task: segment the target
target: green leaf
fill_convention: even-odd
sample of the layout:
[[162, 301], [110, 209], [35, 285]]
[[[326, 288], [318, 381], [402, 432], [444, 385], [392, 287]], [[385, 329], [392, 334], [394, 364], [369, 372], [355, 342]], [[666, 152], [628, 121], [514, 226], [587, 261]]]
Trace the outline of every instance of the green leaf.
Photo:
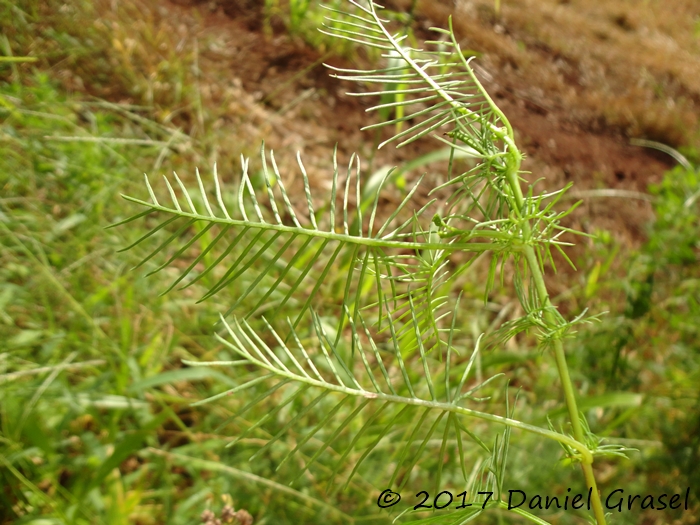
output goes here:
[[[211, 368], [197, 367], [195, 368], [184, 368], [168, 371], [134, 382], [129, 386], [128, 391], [133, 392], [140, 392], [160, 385], [173, 383], [180, 381], [199, 381], [207, 379], [214, 379], [221, 383], [233, 386], [238, 385], [227, 376]], [[242, 360], [238, 364], [246, 364], [246, 361]]]
[[[577, 402], [579, 409], [584, 411], [596, 408], [617, 408], [640, 407], [645, 399], [643, 394], [627, 392], [608, 392], [601, 395], [577, 398]], [[566, 407], [561, 407], [547, 413], [549, 417], [557, 417], [565, 414], [567, 410]]]

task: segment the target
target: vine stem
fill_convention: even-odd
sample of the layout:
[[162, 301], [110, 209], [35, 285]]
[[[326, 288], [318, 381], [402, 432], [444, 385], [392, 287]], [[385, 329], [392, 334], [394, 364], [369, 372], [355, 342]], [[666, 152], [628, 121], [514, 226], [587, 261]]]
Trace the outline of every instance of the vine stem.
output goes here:
[[[585, 438], [580, 420], [573, 384], [571, 380], [562, 341], [558, 339], [554, 339], [554, 355], [574, 436], [577, 442], [585, 443]], [[527, 245], [522, 249], [534, 281], [537, 293], [544, 308], [544, 315], [547, 321], [553, 324], [557, 321], [551, 311], [553, 307], [546, 286], [541, 268], [534, 249], [531, 245]], [[592, 466], [593, 460], [587, 461], [582, 458], [581, 465], [587, 487], [591, 489], [593, 510], [597, 525], [606, 525], [605, 515]], [[514, 196], [518, 209], [523, 210], [524, 200], [518, 176], [520, 164], [520, 154], [516, 153], [513, 161], [509, 167], [506, 176]], [[531, 233], [529, 221], [525, 221], [523, 227], [525, 238], [529, 237]], [[509, 144], [515, 153], [514, 144]]]

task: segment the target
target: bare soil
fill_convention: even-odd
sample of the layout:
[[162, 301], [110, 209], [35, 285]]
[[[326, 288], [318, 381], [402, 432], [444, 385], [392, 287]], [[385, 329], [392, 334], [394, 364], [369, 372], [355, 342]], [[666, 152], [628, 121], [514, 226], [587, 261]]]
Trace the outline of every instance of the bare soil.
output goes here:
[[[274, 125], [266, 126], [267, 138], [277, 149], [291, 146], [304, 152], [304, 159], [321, 169], [327, 163], [336, 142], [345, 159], [353, 151], [369, 156], [374, 137], [372, 133], [358, 130], [371, 119], [363, 111], [374, 101], [345, 95], [352, 87], [329, 77], [321, 62], [353, 66], [335, 57], [321, 56], [320, 52], [281, 32], [263, 35], [262, 12], [257, 3], [243, 0], [220, 0], [216, 3], [181, 5], [179, 9], [198, 12], [207, 31], [214, 31], [225, 44], [226, 54], [202, 51], [202, 68], [209, 64], [235, 78], [263, 112], [274, 115]], [[527, 85], [506, 56], [498, 57], [492, 50], [481, 62], [479, 69], [483, 82], [514, 125], [527, 156], [522, 168], [532, 172], [532, 178], [545, 178], [547, 187], [554, 188], [573, 180], [576, 190], [608, 188], [645, 192], [649, 184], [658, 182], [664, 172], [673, 166], [673, 162], [661, 153], [629, 145], [625, 131], [618, 126], [592, 125], [591, 117], [584, 118], [563, 103], [559, 92], [548, 93], [540, 86]], [[643, 239], [643, 226], [652, 217], [649, 203], [643, 200], [614, 198], [610, 199], [588, 199], [584, 209], [576, 216], [577, 226], [586, 231], [602, 228], [612, 231], [627, 243], [635, 244]], [[434, 3], [427, 8], [419, 5], [416, 31], [427, 35], [426, 26], [445, 22], [452, 9], [442, 3]], [[426, 140], [405, 151], [389, 146], [379, 154], [378, 162], [394, 164], [413, 155], [439, 147], [436, 141]], [[492, 20], [480, 21], [478, 16], [474, 21], [494, 39], [510, 39]], [[544, 60], [555, 62], [563, 59], [543, 43], [533, 47]]]
[[[58, 24], [58, 30], [39, 32], [29, 48], [15, 51], [40, 56], [70, 90], [84, 91], [97, 97], [154, 108], [151, 116], [164, 124], [182, 127], [201, 147], [189, 150], [199, 166], [209, 166], [216, 160], [223, 176], [239, 171], [238, 153], [256, 158], [261, 140], [274, 150], [291, 187], [297, 180], [295, 154], [300, 151], [311, 178], [322, 188], [328, 184], [333, 149], [337, 143], [341, 164], [355, 151], [364, 161], [365, 173], [385, 165], [393, 166], [442, 145], [428, 138], [397, 151], [390, 145], [376, 153], [377, 133], [359, 130], [377, 117], [364, 111], [376, 101], [345, 94], [358, 88], [329, 77], [323, 62], [349, 67], [365, 67], [364, 53], [356, 52], [351, 60], [338, 58], [289, 35], [280, 16], [265, 17], [262, 0], [101, 0], [83, 5], [47, 3], [42, 19], [48, 24]], [[593, 189], [633, 190], [644, 193], [674, 162], [657, 151], [628, 145], [631, 137], [647, 138], [677, 147], [700, 148], [700, 2], [677, 0], [671, 10], [662, 0], [609, 2], [605, 0], [502, 0], [502, 12], [496, 14], [492, 0], [418, 0], [411, 27], [418, 39], [430, 37], [430, 26], [446, 26], [451, 15], [462, 46], [479, 54], [476, 73], [512, 122], [527, 158], [522, 167], [553, 190], [572, 180], [577, 192]], [[572, 217], [576, 227], [589, 232], [599, 228], [608, 230], [632, 247], [644, 239], [644, 225], [652, 217], [650, 204], [643, 199], [617, 198], [586, 198], [585, 207]], [[74, 54], [53, 37], [55, 31], [69, 33], [76, 41], [89, 42], [95, 52]], [[412, 0], [384, 0], [386, 7], [407, 12]], [[439, 173], [440, 166], [427, 166], [428, 173]]]

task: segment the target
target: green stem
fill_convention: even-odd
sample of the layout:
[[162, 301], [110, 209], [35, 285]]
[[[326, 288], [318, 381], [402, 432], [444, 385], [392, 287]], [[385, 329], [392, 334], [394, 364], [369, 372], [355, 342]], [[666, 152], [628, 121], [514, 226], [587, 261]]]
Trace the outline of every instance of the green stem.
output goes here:
[[[159, 211], [171, 216], [174, 221], [177, 217], [202, 221], [208, 224], [214, 224], [259, 230], [273, 231], [303, 237], [309, 237], [374, 248], [383, 248], [401, 250], [439, 250], [452, 252], [460, 250], [474, 252], [480, 252], [491, 251], [500, 249], [499, 245], [487, 242], [483, 243], [468, 242], [458, 243], [430, 242], [391, 240], [388, 236], [380, 237], [367, 237], [303, 227], [289, 226], [279, 223], [255, 222], [244, 219], [226, 218], [187, 212], [175, 209], [134, 198], [126, 195], [121, 195], [124, 199], [148, 208], [154, 211]], [[498, 239], [502, 237], [499, 233], [483, 230], [479, 230], [473, 237]], [[139, 214], [118, 223], [111, 224], [108, 228], [120, 226], [138, 218]], [[145, 239], [145, 237], [121, 251], [126, 251]]]
[[[585, 438], [581, 424], [573, 384], [570, 377], [563, 345], [560, 339], [554, 339], [554, 355], [575, 440], [580, 443], [585, 443]], [[544, 310], [544, 316], [548, 323], [555, 324], [556, 320], [552, 312], [553, 308], [535, 250], [531, 245], [526, 245], [523, 250], [530, 271], [539, 297]], [[582, 460], [581, 465], [588, 489], [592, 489], [592, 504], [595, 518], [598, 525], [606, 525], [605, 515], [592, 466], [592, 457], [590, 461]], [[519, 210], [523, 210], [524, 200], [518, 177], [520, 162], [519, 153], [514, 153], [514, 160], [508, 168], [507, 179], [512, 190]], [[523, 234], [526, 239], [530, 237], [531, 233], [530, 225], [527, 220], [523, 226]]]

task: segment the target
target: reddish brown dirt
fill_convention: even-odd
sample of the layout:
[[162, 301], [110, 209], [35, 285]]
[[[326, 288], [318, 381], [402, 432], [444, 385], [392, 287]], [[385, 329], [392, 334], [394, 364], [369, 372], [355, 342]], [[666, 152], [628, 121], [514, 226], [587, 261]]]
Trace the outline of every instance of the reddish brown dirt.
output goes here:
[[[321, 56], [319, 52], [280, 31], [274, 35], [263, 35], [259, 3], [246, 0], [219, 0], [218, 3], [178, 6], [183, 12], [197, 10], [207, 30], [217, 32], [226, 43], [228, 50], [226, 56], [202, 50], [202, 67], [215, 63], [218, 71], [229, 71], [231, 76], [240, 79], [243, 88], [266, 111], [276, 114], [275, 124], [258, 130], [275, 147], [302, 149], [306, 160], [319, 168], [328, 162], [333, 147], [337, 142], [343, 159], [356, 150], [364, 159], [372, 155], [373, 133], [358, 131], [369, 119], [364, 110], [374, 101], [344, 95], [352, 87], [329, 77], [321, 61], [348, 66], [340, 59]], [[557, 94], [550, 96], [539, 87], [524, 85], [505, 57], [503, 61], [487, 55], [479, 67], [483, 83], [512, 122], [527, 157], [522, 168], [532, 172], [531, 179], [544, 177], [546, 186], [553, 190], [572, 180], [577, 190], [605, 188], [646, 191], [649, 184], [657, 182], [673, 164], [667, 157], [654, 151], [629, 145], [621, 130], [591, 125], [591, 118], [579, 119], [560, 103]], [[586, 232], [601, 228], [613, 231], [625, 244], [634, 245], [643, 239], [643, 225], [652, 217], [649, 203], [641, 200], [614, 198], [589, 199], [574, 217], [575, 226]], [[378, 155], [376, 162], [394, 164], [417, 153], [422, 153], [439, 146], [435, 141], [425, 140], [406, 150], [395, 150], [390, 145]], [[422, 34], [425, 26], [444, 21], [449, 10], [445, 4], [437, 3], [431, 7], [432, 20], [419, 16], [417, 31]], [[548, 53], [546, 45], [542, 43], [542, 53]], [[273, 20], [273, 29], [279, 25]]]

